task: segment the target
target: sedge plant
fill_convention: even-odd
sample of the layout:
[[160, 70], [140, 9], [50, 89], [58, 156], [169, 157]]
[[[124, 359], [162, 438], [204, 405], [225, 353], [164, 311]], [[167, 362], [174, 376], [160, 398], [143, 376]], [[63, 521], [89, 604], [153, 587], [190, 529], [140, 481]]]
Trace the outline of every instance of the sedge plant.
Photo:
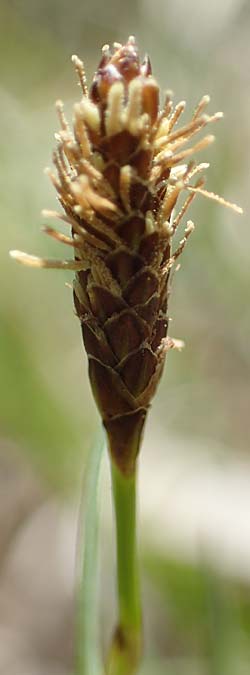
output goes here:
[[[172, 271], [194, 229], [193, 221], [188, 220], [182, 237], [175, 243], [181, 223], [195, 195], [202, 195], [240, 212], [240, 208], [204, 188], [206, 163], [197, 163], [193, 157], [213, 142], [214, 136], [208, 134], [190, 143], [202, 129], [222, 118], [222, 113], [204, 114], [210, 98], [203, 95], [189, 122], [177, 125], [186, 105], [183, 100], [174, 107], [168, 92], [161, 107], [159, 87], [153, 76], [149, 57], [140, 62], [135, 37], [129, 37], [127, 43], [103, 47], [101, 59], [89, 89], [82, 61], [76, 56], [71, 57], [82, 88], [82, 99], [74, 105], [72, 128], [67, 122], [61, 100], [56, 103], [61, 128], [56, 136], [57, 146], [53, 154], [54, 171], [47, 171], [57, 192], [62, 211], [45, 211], [43, 217], [57, 219], [68, 228], [68, 235], [48, 225], [44, 228], [47, 234], [70, 247], [74, 253], [71, 259], [49, 260], [13, 250], [10, 254], [20, 262], [35, 267], [68, 269], [76, 272], [73, 284], [74, 305], [80, 321], [84, 346], [88, 355], [89, 377], [94, 397], [105, 429], [110, 460], [116, 533], [118, 617], [105, 666], [106, 675], [134, 675], [138, 670], [142, 653], [142, 617], [137, 550], [136, 519], [137, 463], [147, 412], [160, 379], [168, 350], [182, 347], [181, 342], [168, 336], [168, 303]], [[179, 210], [177, 205], [182, 194], [186, 195]]]

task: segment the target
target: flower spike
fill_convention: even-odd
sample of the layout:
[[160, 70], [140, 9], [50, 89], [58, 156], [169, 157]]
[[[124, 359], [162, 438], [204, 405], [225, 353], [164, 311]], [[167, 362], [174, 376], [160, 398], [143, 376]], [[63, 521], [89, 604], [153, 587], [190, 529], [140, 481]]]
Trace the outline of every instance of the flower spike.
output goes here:
[[[180, 119], [186, 105], [185, 100], [173, 106], [171, 91], [167, 92], [162, 111], [159, 104], [159, 90], [148, 56], [140, 63], [135, 37], [130, 36], [126, 44], [104, 45], [100, 62], [91, 85], [88, 89], [83, 62], [75, 54], [72, 59], [82, 90], [82, 99], [74, 105], [72, 131], [65, 117], [63, 103], [59, 100], [56, 105], [61, 130], [56, 135], [57, 146], [53, 154], [54, 171], [46, 170], [57, 192], [63, 212], [45, 211], [44, 218], [55, 218], [71, 229], [71, 235], [62, 233], [47, 225], [43, 229], [50, 236], [74, 249], [74, 260], [47, 260], [16, 251], [11, 252], [12, 257], [23, 264], [35, 267], [75, 270], [74, 303], [81, 325], [84, 344], [88, 355], [90, 380], [94, 396], [107, 432], [111, 456], [119, 471], [126, 475], [133, 473], [147, 411], [161, 375], [168, 348], [180, 344], [167, 337], [168, 323], [168, 305], [171, 271], [182, 253], [195, 226], [189, 220], [183, 236], [172, 253], [172, 240], [193, 199], [199, 194], [242, 214], [242, 209], [204, 188], [207, 163], [196, 163], [194, 156], [212, 143], [215, 137], [209, 133], [192, 145], [193, 138], [209, 125], [221, 119], [222, 112], [209, 115], [204, 112], [210, 100], [207, 94], [201, 98], [189, 122], [181, 126]], [[180, 195], [185, 192], [189, 194], [178, 212], [177, 206]], [[195, 185], [190, 182], [197, 174], [201, 174]]]
[[[200, 195], [242, 214], [242, 209], [203, 187], [208, 163], [197, 163], [194, 156], [215, 141], [210, 133], [192, 143], [203, 129], [221, 119], [222, 113], [207, 115], [204, 111], [210, 100], [207, 94], [200, 100], [189, 122], [181, 126], [180, 119], [186, 105], [185, 100], [173, 106], [171, 93], [167, 91], [163, 109], [159, 105], [160, 94], [148, 56], [141, 64], [134, 36], [130, 36], [126, 44], [104, 45], [99, 65], [88, 89], [83, 62], [75, 54], [72, 59], [82, 91], [81, 100], [74, 105], [72, 130], [68, 124], [61, 100], [55, 103], [61, 129], [55, 136], [57, 145], [52, 157], [55, 170], [45, 170], [56, 190], [62, 211], [43, 211], [44, 218], [60, 220], [67, 229], [66, 235], [47, 224], [44, 228], [46, 234], [73, 249], [72, 259], [60, 260], [41, 258], [15, 250], [9, 253], [18, 262], [32, 267], [74, 270], [73, 293], [75, 309], [80, 322], [84, 345], [87, 352], [91, 387], [107, 436], [111, 467], [117, 548], [118, 623], [113, 636], [105, 670], [106, 675], [135, 675], [140, 662], [142, 649], [142, 625], [137, 563], [136, 530], [136, 467], [146, 416], [162, 373], [169, 349], [182, 349], [184, 343], [168, 336], [168, 307], [173, 275], [179, 267], [179, 260], [194, 229], [193, 221], [188, 220], [183, 234], [172, 250], [172, 244], [182, 220], [195, 197]], [[85, 624], [79, 635], [81, 640], [90, 635]], [[181, 194], [186, 196], [179, 210], [177, 206]], [[88, 672], [94, 673], [95, 667], [88, 662]], [[85, 612], [91, 610], [91, 603], [87, 602]]]

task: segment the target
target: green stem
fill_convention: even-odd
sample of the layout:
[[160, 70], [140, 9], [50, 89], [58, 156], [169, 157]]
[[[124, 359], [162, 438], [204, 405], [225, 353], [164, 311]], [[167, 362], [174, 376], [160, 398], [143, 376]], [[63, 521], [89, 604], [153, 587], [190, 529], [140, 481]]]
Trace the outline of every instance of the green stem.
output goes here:
[[112, 483], [116, 530], [117, 572], [118, 600], [118, 610], [119, 614], [118, 625], [114, 635], [110, 651], [107, 671], [108, 675], [132, 675], [137, 672], [141, 653], [141, 610], [138, 567], [136, 533], [136, 471], [131, 475], [125, 477], [111, 460]]
[[101, 663], [98, 644], [99, 642], [97, 594], [98, 552], [99, 489], [99, 483], [101, 462], [105, 440], [102, 430], [97, 437], [90, 453], [85, 479], [86, 489], [84, 493], [84, 500], [80, 508], [80, 530], [84, 521], [84, 542], [80, 532], [80, 558], [79, 582], [77, 602], [78, 607], [77, 618], [76, 655], [76, 675], [103, 675], [103, 669]]

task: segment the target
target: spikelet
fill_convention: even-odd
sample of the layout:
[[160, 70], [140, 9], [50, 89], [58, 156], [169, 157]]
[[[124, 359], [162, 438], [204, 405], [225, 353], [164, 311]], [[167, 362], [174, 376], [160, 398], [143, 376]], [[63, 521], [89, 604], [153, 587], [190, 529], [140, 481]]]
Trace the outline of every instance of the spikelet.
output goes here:
[[[95, 399], [108, 435], [110, 453], [119, 469], [126, 474], [133, 472], [147, 411], [161, 375], [167, 351], [174, 347], [180, 348], [182, 343], [167, 337], [169, 283], [170, 271], [181, 254], [195, 226], [188, 220], [184, 235], [173, 252], [172, 239], [193, 198], [199, 194], [241, 212], [240, 208], [205, 190], [203, 173], [208, 164], [196, 164], [192, 157], [213, 142], [214, 136], [209, 134], [190, 145], [190, 140], [209, 124], [221, 119], [221, 113], [210, 116], [203, 113], [210, 97], [204, 96], [199, 103], [189, 123], [175, 127], [186, 105], [182, 100], [174, 109], [169, 94], [161, 111], [159, 105], [159, 87], [152, 74], [148, 57], [140, 64], [135, 38], [130, 37], [124, 47], [116, 42], [111, 50], [106, 44], [89, 92], [83, 64], [77, 56], [72, 57], [82, 90], [82, 99], [74, 106], [73, 131], [68, 125], [61, 100], [56, 103], [61, 129], [56, 135], [57, 147], [52, 157], [56, 172], [47, 171], [56, 189], [64, 213], [46, 212], [46, 217], [60, 218], [70, 231], [66, 236], [47, 225], [45, 233], [74, 248], [72, 260], [46, 260], [15, 251], [11, 255], [21, 262], [38, 267], [71, 269], [75, 271], [74, 300], [76, 311], [81, 323], [83, 339], [88, 356], [90, 381]], [[187, 195], [181, 210], [174, 215], [179, 197], [185, 191]], [[197, 174], [201, 174], [195, 183], [190, 182]]]

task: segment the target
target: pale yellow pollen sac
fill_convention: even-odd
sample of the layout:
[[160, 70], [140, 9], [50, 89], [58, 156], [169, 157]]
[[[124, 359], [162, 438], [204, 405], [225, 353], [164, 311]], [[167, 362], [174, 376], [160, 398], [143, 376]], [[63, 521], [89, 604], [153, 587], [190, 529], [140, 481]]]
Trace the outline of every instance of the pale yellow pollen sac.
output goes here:
[[145, 226], [146, 234], [151, 234], [155, 231], [156, 227], [156, 225], [154, 217], [152, 211], [148, 210], [146, 213], [145, 218]]
[[132, 177], [133, 173], [132, 168], [130, 165], [126, 165], [120, 168], [120, 196], [124, 207], [127, 212], [131, 211], [130, 192]]
[[45, 218], [51, 218], [58, 219], [70, 225], [74, 225], [74, 221], [75, 222], [73, 218], [71, 218], [63, 213], [58, 212], [54, 210], [43, 209], [41, 212], [42, 217]]
[[86, 76], [84, 65], [81, 59], [76, 55], [72, 55], [71, 59], [79, 78], [79, 82], [81, 86], [83, 93], [87, 98], [88, 96], [88, 90]]
[[61, 260], [41, 258], [33, 255], [30, 255], [24, 252], [16, 250], [10, 251], [10, 256], [22, 264], [31, 267], [39, 268], [56, 269], [67, 269], [77, 271], [83, 270], [83, 262], [74, 260]]
[[55, 166], [57, 170], [58, 176], [60, 180], [61, 184], [64, 189], [68, 187], [69, 179], [68, 173], [64, 163], [62, 160], [60, 155], [58, 151], [54, 151], [52, 159]]
[[171, 150], [173, 154], [180, 150], [182, 147], [188, 143], [189, 143], [190, 139], [193, 134], [191, 132], [190, 135], [181, 137], [180, 138], [173, 142], [169, 142], [169, 150]]
[[188, 180], [193, 177], [198, 173], [202, 172], [208, 169], [210, 165], [208, 162], [204, 162], [197, 165], [194, 164], [188, 171], [186, 175], [186, 179], [188, 179]]
[[[62, 213], [45, 209], [41, 211], [44, 218], [55, 218], [60, 220], [69, 225], [73, 228], [73, 237], [72, 241], [74, 246], [76, 241], [77, 248], [81, 246], [83, 241], [86, 241], [93, 246], [102, 250], [110, 250], [110, 245], [100, 239], [96, 236], [88, 232], [82, 224], [79, 224], [77, 220]], [[98, 234], [105, 234], [110, 236], [111, 231], [112, 237], [116, 243], [120, 244], [120, 239], [106, 226], [100, 221], [93, 217], [93, 211], [84, 211], [84, 215], [87, 215], [93, 224]], [[80, 213], [82, 213], [83, 209], [79, 205]], [[46, 232], [49, 233], [48, 230], [53, 228], [46, 228]], [[60, 235], [60, 241], [64, 241], [63, 240]], [[76, 210], [76, 206], [74, 210]]]
[[187, 137], [188, 139], [193, 135], [199, 132], [203, 126], [207, 125], [210, 119], [207, 115], [203, 115], [198, 118], [190, 122], [176, 130], [171, 132], [169, 135], [168, 140], [169, 143], [174, 143], [174, 141], [186, 138]]
[[57, 100], [55, 104], [61, 126], [63, 130], [67, 131], [69, 130], [69, 126], [64, 113], [64, 105], [62, 101], [61, 100]]
[[[172, 130], [178, 119], [184, 107], [184, 101], [177, 105], [171, 117], [167, 120], [163, 118], [162, 122], [159, 126], [158, 131], [155, 137], [154, 145], [157, 160], [165, 159], [164, 154], [167, 151], [171, 151], [174, 155], [184, 144], [188, 143], [191, 137], [196, 134], [206, 125], [220, 120], [223, 116], [223, 112], [218, 112], [210, 116], [202, 114], [201, 113], [208, 101], [206, 96], [201, 101], [197, 108], [193, 117], [190, 122], [174, 131]], [[184, 157], [189, 155], [195, 149], [190, 149]], [[178, 155], [178, 163], [180, 160], [181, 155]], [[174, 166], [176, 162], [171, 165]]]
[[69, 165], [67, 161], [67, 158], [64, 152], [63, 143], [61, 142], [59, 142], [57, 146], [57, 151], [58, 157], [65, 175], [69, 175], [70, 173], [70, 169]]
[[124, 120], [123, 116], [124, 104], [124, 86], [122, 82], [117, 82], [112, 85], [109, 91], [108, 96], [108, 101], [105, 119], [106, 130], [107, 136], [111, 136], [117, 134], [123, 130]]
[[110, 217], [114, 213], [118, 212], [117, 206], [115, 204], [105, 197], [103, 197], [91, 188], [88, 177], [85, 175], [78, 176], [78, 180], [72, 183], [72, 190], [78, 202], [83, 209], [88, 210], [90, 208], [97, 211], [101, 213], [107, 214], [107, 211]]
[[[217, 113], [211, 117], [209, 117], [204, 115], [193, 121], [192, 121], [183, 127], [173, 132], [168, 136], [163, 136], [155, 140], [155, 147], [156, 151], [161, 149], [162, 146], [169, 149], [173, 153], [187, 143], [193, 135], [198, 133], [204, 126], [221, 118], [221, 113]], [[161, 157], [160, 151], [156, 157]]]
[[167, 137], [169, 133], [169, 121], [167, 117], [164, 117], [160, 123], [156, 134], [155, 137], [155, 142], [156, 148], [160, 141], [161, 137]]
[[195, 193], [191, 193], [193, 194], [189, 194], [183, 205], [180, 210], [177, 214], [176, 217], [173, 218], [172, 222], [172, 226], [173, 234], [175, 233], [182, 219], [185, 214], [191, 203], [195, 197]]
[[189, 237], [191, 235], [195, 228], [194, 224], [190, 219], [187, 223], [185, 230], [183, 239], [181, 240], [179, 245], [177, 249], [176, 249], [167, 263], [166, 268], [166, 270], [168, 270], [172, 267], [175, 262], [179, 257], [183, 251], [185, 247]]
[[[153, 165], [156, 166], [160, 164], [160, 165], [164, 165], [166, 168], [168, 165], [168, 159], [170, 161], [173, 157], [174, 156], [172, 151], [170, 150], [164, 150], [157, 154], [153, 161]], [[169, 164], [170, 167], [172, 165], [170, 164]]]
[[42, 227], [42, 231], [46, 234], [58, 241], [64, 244], [71, 246], [71, 247], [80, 248], [82, 244], [81, 237], [80, 239], [77, 235], [73, 235], [73, 238], [66, 235], [56, 230], [50, 226], [46, 225]]
[[210, 116], [208, 116], [208, 122], [210, 123], [212, 122], [221, 120], [224, 116], [224, 115], [223, 111], [219, 111]]
[[179, 165], [175, 167], [172, 168], [171, 171], [168, 181], [169, 184], [174, 184], [179, 180], [185, 176], [188, 168], [186, 164], [182, 164], [184, 165]]
[[184, 101], [180, 101], [176, 106], [172, 114], [169, 119], [169, 134], [175, 125], [183, 112], [185, 109], [186, 105], [186, 101], [182, 100]]
[[164, 341], [165, 343], [165, 350], [168, 351], [171, 349], [176, 349], [179, 351], [183, 351], [181, 350], [185, 347], [185, 343], [183, 340], [176, 338], [167, 337]]
[[168, 191], [166, 195], [161, 208], [160, 217], [160, 223], [164, 222], [169, 219], [170, 216], [179, 195], [184, 186], [184, 182], [180, 180], [176, 184], [170, 191]]
[[154, 144], [155, 151], [158, 152], [163, 147], [167, 145], [168, 141], [168, 135], [166, 134], [167, 135], [163, 135], [155, 139]]
[[64, 153], [72, 169], [78, 163], [80, 159], [80, 149], [72, 133], [67, 131], [59, 131], [60, 141], [62, 144]]
[[145, 148], [146, 150], [149, 146], [150, 148], [147, 131], [149, 130], [150, 126], [150, 119], [149, 114], [145, 112], [141, 115], [140, 116], [138, 120], [138, 133], [143, 135], [142, 136], [141, 147]]
[[81, 154], [79, 146], [75, 141], [71, 141], [73, 142], [68, 142], [65, 147], [65, 154], [67, 157], [72, 169], [73, 169], [77, 171], [78, 169], [79, 164], [81, 160]]
[[186, 237], [190, 235], [194, 230], [195, 229], [195, 225], [194, 225], [193, 221], [189, 220], [187, 223], [187, 225], [185, 229], [185, 233]]
[[88, 175], [90, 179], [94, 181], [94, 183], [98, 183], [103, 180], [103, 174], [88, 161], [86, 159], [82, 159], [81, 162], [81, 166], [84, 172]]
[[99, 194], [89, 186], [86, 188], [86, 192], [87, 198], [90, 203], [97, 211], [103, 212], [111, 212], [116, 213], [118, 209], [114, 203], [105, 197]]
[[97, 105], [92, 102], [87, 98], [83, 97], [79, 105], [80, 106], [81, 114], [83, 119], [86, 123], [89, 128], [94, 132], [98, 134], [100, 131], [100, 113]]
[[[87, 219], [90, 223], [93, 218], [94, 214], [93, 208], [92, 210], [88, 203], [88, 206], [86, 207], [79, 203], [76, 204], [74, 205], [73, 210], [74, 212], [78, 217]], [[77, 201], [77, 197], [75, 194], [76, 199]], [[78, 201], [79, 202], [79, 198]]]
[[74, 123], [75, 137], [81, 148], [81, 151], [84, 159], [88, 159], [91, 155], [91, 146], [89, 138], [84, 120], [82, 119], [81, 108], [80, 103], [74, 105]]
[[164, 236], [164, 238], [170, 239], [173, 236], [174, 232], [173, 225], [167, 220], [163, 222], [161, 227], [161, 231]]
[[154, 187], [156, 183], [159, 179], [161, 175], [162, 171], [162, 167], [161, 164], [157, 164], [152, 167], [150, 175], [149, 185], [154, 189]]
[[102, 52], [104, 56], [110, 57], [111, 53], [110, 55], [110, 45], [108, 44], [104, 44], [102, 48]]
[[142, 81], [140, 77], [137, 77], [132, 80], [129, 85], [128, 103], [124, 115], [124, 120], [125, 126], [131, 134], [135, 136], [138, 135], [139, 130], [139, 126], [138, 124], [142, 110]]
[[69, 128], [67, 129], [63, 129], [58, 132], [55, 136], [63, 145], [63, 146], [67, 143], [75, 142], [74, 141], [74, 136], [71, 130]]
[[99, 152], [95, 151], [92, 155], [91, 160], [92, 165], [100, 172], [103, 172], [105, 167], [105, 162], [102, 156]]
[[104, 176], [102, 172], [97, 169], [93, 164], [88, 161], [83, 159], [81, 162], [79, 174], [82, 173], [88, 176], [90, 180], [90, 184], [96, 189], [98, 189], [100, 196], [108, 198], [112, 202], [116, 199], [116, 195], [115, 191], [109, 182]]
[[45, 167], [44, 172], [44, 174], [48, 176], [58, 193], [61, 193], [62, 191], [62, 187], [59, 181], [54, 173], [50, 168], [51, 167]]
[[[88, 200], [86, 197], [85, 191], [84, 187], [88, 185], [88, 181], [86, 177], [80, 177], [79, 179], [71, 184], [71, 190], [79, 205], [83, 211], [89, 211], [90, 209], [90, 205]], [[76, 206], [74, 210], [78, 213], [80, 211], [76, 208]], [[85, 180], [80, 180], [83, 178]], [[80, 212], [81, 214], [81, 209]]]
[[208, 95], [204, 95], [201, 99], [196, 108], [192, 119], [194, 120], [198, 117], [199, 117], [201, 113], [208, 104], [209, 104], [210, 100], [210, 96]]
[[43, 259], [39, 257], [25, 253], [25, 252], [17, 250], [10, 250], [9, 254], [11, 258], [12, 258], [25, 265], [27, 265], [33, 267], [43, 267]]
[[181, 162], [187, 157], [193, 154], [202, 150], [214, 142], [215, 138], [213, 135], [208, 135], [203, 138], [203, 139], [193, 146], [187, 149], [182, 151], [178, 154], [176, 155], [172, 155], [169, 160], [166, 157], [166, 162], [164, 162], [165, 166], [172, 167]]
[[87, 198], [92, 207], [97, 211], [101, 213], [107, 214], [108, 211], [109, 216], [118, 212], [118, 210], [115, 204], [105, 197], [103, 197], [97, 193], [89, 187], [87, 191]]
[[243, 209], [236, 204], [224, 199], [224, 198], [212, 192], [206, 190], [202, 187], [196, 186], [192, 187], [194, 186], [187, 185], [186, 188], [188, 190], [192, 193], [196, 194], [200, 194], [208, 198], [209, 199], [218, 203], [233, 210], [238, 213], [241, 214], [243, 213]]
[[163, 108], [160, 112], [157, 123], [156, 132], [156, 134], [163, 120], [168, 119], [171, 114], [173, 110], [173, 100], [172, 102], [173, 92], [170, 90], [166, 90], [165, 95], [165, 99]]

